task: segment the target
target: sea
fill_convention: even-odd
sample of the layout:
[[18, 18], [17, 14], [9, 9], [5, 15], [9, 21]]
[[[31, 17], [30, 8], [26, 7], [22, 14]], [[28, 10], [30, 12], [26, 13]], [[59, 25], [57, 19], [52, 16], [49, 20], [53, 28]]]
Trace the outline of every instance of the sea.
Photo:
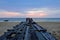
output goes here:
[[[60, 18], [31, 18], [36, 22], [60, 22]], [[24, 21], [22, 22], [26, 21], [26, 18], [0, 18], [0, 22], [4, 22], [4, 20], [8, 20], [8, 22], [20, 22]]]

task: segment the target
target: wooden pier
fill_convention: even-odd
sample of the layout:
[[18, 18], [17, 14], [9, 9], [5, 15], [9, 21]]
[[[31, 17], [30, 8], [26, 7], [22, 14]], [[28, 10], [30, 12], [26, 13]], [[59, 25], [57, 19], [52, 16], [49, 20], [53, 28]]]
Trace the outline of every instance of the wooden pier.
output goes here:
[[54, 36], [47, 32], [47, 30], [43, 28], [43, 27], [39, 25], [35, 22], [34, 22], [32, 18], [26, 18], [26, 22], [22, 22], [14, 27], [12, 28], [14, 29], [8, 29], [6, 33], [5, 31], [4, 33], [1, 37], [0, 35], [0, 40], [56, 40], [56, 38]]

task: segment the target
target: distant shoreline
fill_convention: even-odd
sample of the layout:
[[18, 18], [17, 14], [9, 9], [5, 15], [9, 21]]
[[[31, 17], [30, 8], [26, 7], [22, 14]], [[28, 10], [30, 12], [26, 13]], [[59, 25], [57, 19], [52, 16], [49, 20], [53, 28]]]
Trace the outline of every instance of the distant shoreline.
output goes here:
[[[34, 18], [32, 19], [36, 22], [60, 22], [60, 18]], [[4, 22], [4, 20], [8, 20], [8, 22], [22, 22], [26, 21], [26, 18], [0, 18], [0, 22]]]

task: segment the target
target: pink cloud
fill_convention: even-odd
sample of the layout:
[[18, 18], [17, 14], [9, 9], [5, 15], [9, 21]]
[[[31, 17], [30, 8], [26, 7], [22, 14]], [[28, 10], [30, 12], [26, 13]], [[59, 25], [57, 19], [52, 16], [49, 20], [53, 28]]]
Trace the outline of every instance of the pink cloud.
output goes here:
[[26, 14], [26, 17], [38, 18], [47, 16], [47, 14], [43, 11], [28, 11], [28, 14]]
[[23, 15], [21, 13], [13, 12], [0, 12], [0, 19], [1, 17], [4, 18], [6, 17], [7, 18], [14, 17], [18, 17]]
[[0, 18], [20, 18], [18, 17], [23, 18], [29, 17], [33, 18], [44, 17], [47, 15], [45, 12], [41, 11], [27, 11], [27, 13], [26, 14], [15, 12], [9, 12], [3, 11], [5, 12], [0, 12]]

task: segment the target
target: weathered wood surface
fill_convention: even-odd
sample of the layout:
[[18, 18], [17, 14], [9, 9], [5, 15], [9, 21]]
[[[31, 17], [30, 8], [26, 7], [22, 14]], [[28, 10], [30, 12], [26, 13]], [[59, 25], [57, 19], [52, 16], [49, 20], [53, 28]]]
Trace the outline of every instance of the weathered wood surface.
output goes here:
[[14, 29], [8, 29], [7, 32], [4, 33], [0, 38], [0, 40], [57, 40], [57, 39], [47, 32], [47, 30], [43, 28], [32, 20], [32, 18], [26, 18], [26, 22], [22, 22], [14, 27], [12, 28]]

